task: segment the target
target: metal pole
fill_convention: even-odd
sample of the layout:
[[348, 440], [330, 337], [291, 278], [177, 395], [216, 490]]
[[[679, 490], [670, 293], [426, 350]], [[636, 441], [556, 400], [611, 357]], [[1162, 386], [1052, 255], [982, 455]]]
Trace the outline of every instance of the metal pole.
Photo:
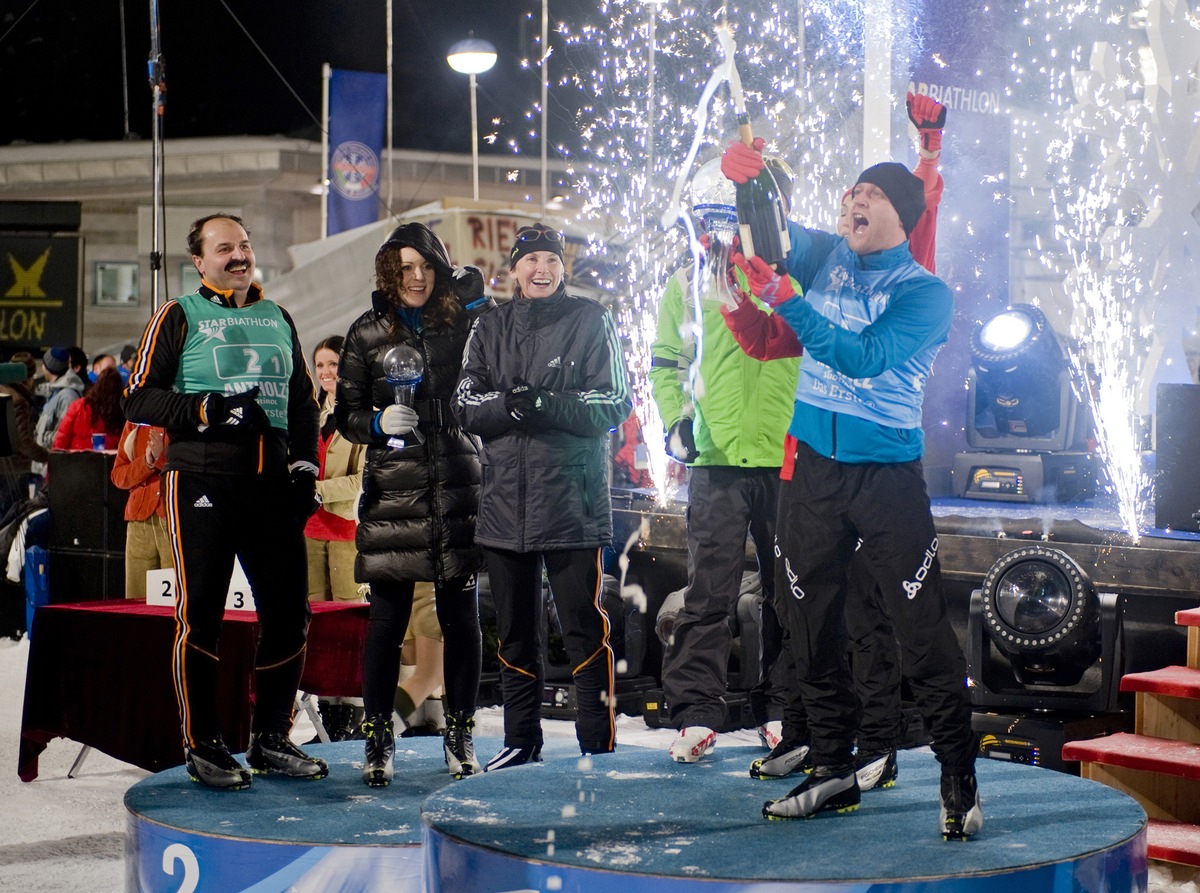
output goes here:
[[548, 0], [542, 0], [541, 35], [542, 50], [541, 67], [541, 210], [542, 216], [546, 216], [548, 203], [548, 59], [549, 55], [548, 40]]
[[649, 50], [648, 79], [647, 87], [648, 99], [647, 142], [646, 194], [650, 195], [654, 174], [655, 136], [655, 65], [656, 43], [656, 4], [650, 2], [649, 7], [648, 40]]
[[393, 199], [392, 153], [393, 143], [393, 9], [392, 0], [387, 0], [386, 47], [387, 93], [387, 112], [386, 116], [387, 142], [387, 201], [386, 210], [388, 215], [392, 215]]
[[473, 199], [478, 202], [480, 198], [479, 175], [479, 146], [477, 104], [476, 73], [471, 72], [469, 76], [472, 134], [472, 159], [473, 181]]
[[119, 0], [119, 19], [121, 38], [120, 42], [121, 48], [122, 93], [123, 107], [124, 138], [129, 139], [130, 132], [129, 86], [128, 81], [125, 12], [125, 5], [124, 0]]
[[330, 63], [324, 63], [322, 67], [322, 117], [321, 140], [321, 158], [322, 168], [320, 177], [321, 195], [321, 239], [326, 238], [328, 233], [328, 209], [330, 165], [329, 124], [330, 85], [332, 69]]
[[150, 0], [150, 18], [151, 46], [148, 67], [149, 78], [152, 94], [152, 180], [153, 184], [151, 249], [150, 256], [152, 309], [157, 310], [162, 296], [162, 246], [165, 241], [163, 121], [165, 106], [165, 76], [160, 37], [159, 0]]
[[867, 0], [865, 12], [865, 32], [864, 36], [865, 54], [863, 111], [864, 115], [862, 164], [866, 166], [891, 158], [891, 127], [892, 103], [891, 88], [892, 44], [894, 32], [894, 12], [890, 0]]

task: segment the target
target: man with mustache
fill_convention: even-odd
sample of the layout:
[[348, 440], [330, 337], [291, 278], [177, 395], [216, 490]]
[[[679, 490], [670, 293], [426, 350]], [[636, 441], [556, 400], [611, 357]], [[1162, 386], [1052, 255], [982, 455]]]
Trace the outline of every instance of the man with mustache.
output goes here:
[[236, 790], [250, 786], [251, 776], [222, 742], [216, 714], [217, 646], [234, 559], [239, 558], [253, 592], [261, 627], [254, 677], [255, 705], [247, 762], [251, 771], [314, 779], [327, 775], [327, 765], [296, 748], [289, 739], [294, 701], [304, 662], [309, 617], [303, 527], [316, 508], [318, 404], [295, 327], [288, 313], [265, 297], [253, 277], [255, 258], [248, 233], [239, 217], [218, 213], [196, 220], [188, 233], [188, 247], [202, 283], [196, 292], [167, 302], [155, 312], [142, 337], [126, 392], [125, 409], [129, 421], [163, 427], [168, 435], [163, 490], [178, 584], [177, 627], [172, 666], [182, 727], [187, 770], [193, 779], [213, 788]]

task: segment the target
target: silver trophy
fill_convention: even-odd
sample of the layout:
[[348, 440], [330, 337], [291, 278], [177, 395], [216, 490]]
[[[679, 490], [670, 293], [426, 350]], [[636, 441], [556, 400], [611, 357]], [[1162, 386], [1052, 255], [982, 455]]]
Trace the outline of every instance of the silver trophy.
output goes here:
[[[407, 344], [400, 344], [389, 349], [383, 360], [383, 368], [386, 379], [393, 389], [394, 403], [413, 407], [415, 387], [422, 381], [424, 373], [424, 361], [420, 352]], [[405, 447], [408, 443], [405, 438], [394, 436], [387, 440], [389, 446], [397, 449]], [[424, 444], [424, 438], [415, 427], [407, 436], [413, 444]]]

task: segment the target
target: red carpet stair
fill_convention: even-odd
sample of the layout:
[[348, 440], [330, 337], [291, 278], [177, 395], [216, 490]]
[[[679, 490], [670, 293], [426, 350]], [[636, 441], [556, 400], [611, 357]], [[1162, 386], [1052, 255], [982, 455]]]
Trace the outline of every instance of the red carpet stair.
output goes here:
[[1187, 667], [1172, 666], [1153, 671], [1124, 675], [1120, 689], [1136, 693], [1135, 733], [1117, 733], [1107, 737], [1067, 743], [1063, 749], [1063, 759], [1081, 761], [1081, 775], [1129, 794], [1143, 806], [1149, 818], [1148, 854], [1151, 859], [1200, 867], [1200, 607], [1176, 613], [1176, 623], [1188, 627]]

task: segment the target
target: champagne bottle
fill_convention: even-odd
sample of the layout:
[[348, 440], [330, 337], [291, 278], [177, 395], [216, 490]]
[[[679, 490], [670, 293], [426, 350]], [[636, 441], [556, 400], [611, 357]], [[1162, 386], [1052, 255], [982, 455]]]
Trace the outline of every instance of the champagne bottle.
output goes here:
[[742, 252], [747, 257], [758, 256], [772, 266], [782, 263], [790, 249], [790, 240], [779, 187], [771, 171], [764, 165], [757, 177], [742, 184], [736, 184], [736, 208]]
[[[764, 165], [758, 176], [744, 184], [736, 184], [736, 209], [742, 253], [748, 258], [758, 256], [773, 266], [781, 264], [791, 247], [779, 186], [770, 170]], [[727, 61], [729, 89], [737, 117], [739, 137], [746, 146], [753, 146], [754, 140], [739, 73], [735, 61], [736, 48], [731, 31], [725, 24], [717, 28], [717, 37]]]

